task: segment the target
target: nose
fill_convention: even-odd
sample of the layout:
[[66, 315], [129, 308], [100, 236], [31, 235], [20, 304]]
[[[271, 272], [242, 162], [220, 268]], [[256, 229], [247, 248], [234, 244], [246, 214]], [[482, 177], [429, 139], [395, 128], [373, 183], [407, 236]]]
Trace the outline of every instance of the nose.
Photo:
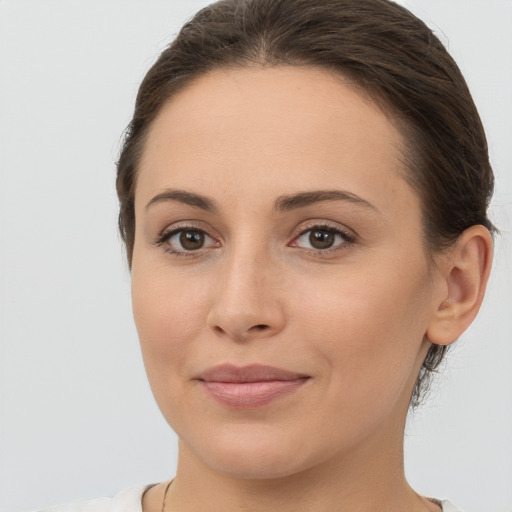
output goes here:
[[207, 324], [218, 336], [230, 338], [237, 341], [247, 341], [253, 339], [272, 337], [281, 332], [285, 325], [285, 316], [280, 292], [279, 271], [268, 256], [251, 254], [249, 250], [241, 250], [224, 261], [216, 277], [216, 286], [207, 320]]

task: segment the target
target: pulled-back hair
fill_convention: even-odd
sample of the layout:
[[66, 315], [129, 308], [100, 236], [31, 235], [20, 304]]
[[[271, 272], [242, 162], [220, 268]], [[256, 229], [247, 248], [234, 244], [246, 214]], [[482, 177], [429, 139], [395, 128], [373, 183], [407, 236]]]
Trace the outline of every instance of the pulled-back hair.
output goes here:
[[[185, 24], [174, 41], [165, 49], [146, 75], [139, 90], [132, 120], [127, 128], [117, 167], [117, 191], [120, 203], [119, 228], [126, 246], [128, 261], [131, 266], [135, 234], [134, 197], [138, 166], [150, 126], [164, 104], [178, 91], [197, 77], [217, 68], [257, 66], [269, 67], [282, 65], [322, 67], [348, 77], [367, 93], [401, 131], [405, 145], [403, 160], [407, 169], [404, 177], [417, 192], [421, 200], [426, 251], [432, 255], [450, 246], [464, 230], [473, 225], [482, 224], [493, 233], [494, 227], [486, 215], [494, 184], [485, 135], [480, 118], [461, 72], [440, 41], [425, 24], [406, 9], [388, 0], [222, 0], [203, 9]], [[418, 376], [411, 403], [416, 407], [432, 373], [438, 368], [447, 347], [432, 344]]]

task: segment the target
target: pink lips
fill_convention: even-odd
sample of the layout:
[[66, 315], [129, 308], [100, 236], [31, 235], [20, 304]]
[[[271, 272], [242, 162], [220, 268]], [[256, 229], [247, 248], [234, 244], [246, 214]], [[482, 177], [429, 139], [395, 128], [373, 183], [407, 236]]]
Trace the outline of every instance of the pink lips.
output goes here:
[[291, 372], [274, 367], [259, 365], [253, 365], [238, 367], [228, 364], [213, 367], [202, 373], [197, 377], [208, 394], [222, 404], [239, 409], [260, 407], [297, 390], [308, 381], [309, 376]]

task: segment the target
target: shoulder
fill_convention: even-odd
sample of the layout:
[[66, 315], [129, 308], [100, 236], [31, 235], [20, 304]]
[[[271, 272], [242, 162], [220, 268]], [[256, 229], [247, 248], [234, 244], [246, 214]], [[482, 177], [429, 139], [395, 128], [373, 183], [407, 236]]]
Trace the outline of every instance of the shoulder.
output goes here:
[[151, 485], [144, 485], [127, 489], [122, 491], [110, 498], [106, 497], [72, 503], [49, 508], [38, 511], [41, 512], [142, 512], [142, 497], [144, 493]]

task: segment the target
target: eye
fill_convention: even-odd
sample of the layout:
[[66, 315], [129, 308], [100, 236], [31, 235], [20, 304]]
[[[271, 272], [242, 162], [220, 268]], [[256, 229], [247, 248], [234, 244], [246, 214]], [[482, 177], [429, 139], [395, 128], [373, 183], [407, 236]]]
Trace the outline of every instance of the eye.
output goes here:
[[352, 235], [338, 228], [326, 225], [316, 225], [302, 232], [290, 245], [296, 247], [301, 247], [307, 249], [318, 251], [322, 251], [335, 250], [341, 246], [346, 244], [349, 245], [355, 242], [355, 237]]
[[182, 227], [168, 232], [164, 232], [157, 241], [157, 245], [163, 246], [165, 251], [177, 255], [189, 256], [202, 249], [210, 248], [219, 246], [218, 242], [211, 237], [204, 231], [200, 229]]

